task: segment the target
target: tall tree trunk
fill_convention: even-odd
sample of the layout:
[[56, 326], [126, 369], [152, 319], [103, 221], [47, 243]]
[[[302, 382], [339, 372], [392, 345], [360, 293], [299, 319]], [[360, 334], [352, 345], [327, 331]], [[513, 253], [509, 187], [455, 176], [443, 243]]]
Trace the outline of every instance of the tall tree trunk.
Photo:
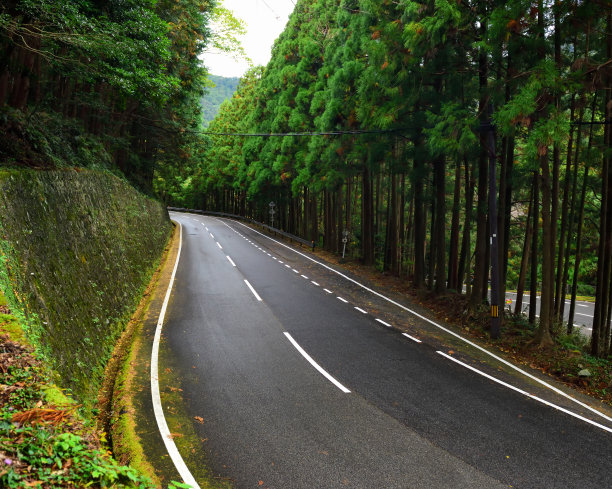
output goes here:
[[468, 160], [464, 157], [463, 162], [464, 166], [465, 196], [464, 220], [461, 251], [459, 256], [458, 271], [458, 286], [460, 291], [462, 290], [464, 281], [466, 282], [466, 295], [471, 295], [471, 281], [469, 277], [465, 279], [466, 270], [470, 271], [471, 245], [471, 225], [472, 217], [473, 197], [475, 182], [473, 177], [474, 173], [470, 172]]
[[[612, 175], [611, 162], [612, 140], [610, 123], [612, 119], [612, 95], [609, 89], [605, 91], [603, 110], [607, 124], [604, 127], [604, 146], [606, 150], [603, 157], [602, 174], [602, 192], [600, 218], [600, 236], [598, 260], [596, 298], [591, 341], [591, 355], [600, 356], [607, 352], [609, 330], [609, 322], [606, 326], [611, 284], [612, 274]], [[608, 60], [612, 58], [612, 14], [608, 9], [607, 18], [606, 47]], [[612, 76], [607, 72], [604, 76], [606, 87], [612, 86]]]
[[547, 347], [553, 344], [552, 338], [550, 333], [552, 324], [552, 317], [553, 279], [554, 275], [553, 264], [554, 251], [555, 247], [553, 240], [555, 234], [552, 232], [551, 213], [551, 202], [552, 198], [550, 170], [549, 165], [548, 154], [542, 154], [539, 159], [541, 172], [542, 210], [542, 267], [541, 280], [540, 319], [539, 328], [534, 341], [539, 347]]
[[525, 283], [526, 281], [533, 230], [532, 216], [534, 207], [534, 190], [532, 186], [526, 225], [526, 231], [522, 250], [521, 263], [517, 288], [517, 293], [514, 312], [515, 315], [522, 313], [522, 307]]
[[581, 193], [579, 214], [576, 235], [576, 246], [574, 262], [574, 267], [572, 287], [569, 313], [567, 325], [567, 333], [572, 334], [575, 311], [577, 290], [578, 281], [580, 270], [580, 266], [582, 251], [582, 232], [584, 220], [584, 213], [586, 192], [589, 170], [588, 164], [585, 168], [582, 189]]
[[[475, 261], [473, 288], [470, 299], [470, 306], [474, 308], [481, 304], [487, 292], [487, 283], [484, 278], [488, 272], [487, 247], [487, 213], [488, 205], [487, 201], [488, 193], [488, 145], [486, 131], [480, 131], [480, 150], [478, 162], [478, 188], [477, 219]], [[487, 54], [481, 47], [478, 58], [479, 72], [479, 90], [480, 94], [479, 111], [483, 125], [487, 124], [487, 109], [489, 98], [487, 92], [487, 79], [488, 75]], [[480, 38], [484, 40], [486, 36], [486, 22], [481, 22], [480, 31]]]
[[436, 214], [434, 234], [432, 241], [436, 241], [435, 266], [435, 291], [439, 294], [443, 293], [446, 289], [446, 245], [445, 241], [446, 207], [445, 177], [446, 167], [446, 159], [443, 154], [434, 160], [435, 200]]
[[374, 235], [373, 209], [374, 205], [372, 193], [372, 180], [370, 171], [366, 163], [364, 164], [362, 176], [362, 249], [362, 258], [365, 265], [374, 265]]
[[[564, 182], [561, 215], [561, 224], [559, 240], [559, 249], [557, 263], [556, 290], [555, 297], [555, 313], [557, 321], [562, 321], [565, 301], [565, 290], [564, 281], [566, 266], [568, 261], [565, 256], [566, 250], [566, 240], [568, 233], [569, 222], [568, 224], [571, 177], [571, 163], [573, 151], [573, 139], [575, 127], [572, 125], [570, 128], [567, 152], [565, 178]], [[575, 94], [572, 94], [570, 109], [570, 121], [573, 122], [575, 110]]]
[[535, 324], [537, 305], [538, 277], [538, 258], [539, 236], [539, 209], [540, 205], [539, 196], [539, 183], [537, 173], [534, 173], [533, 190], [534, 202], [533, 213], [533, 236], [531, 250], [531, 263], [530, 286], [530, 296], [529, 319], [529, 323]]
[[414, 284], [417, 288], [423, 287], [425, 278], [425, 242], [424, 195], [423, 181], [425, 177], [425, 167], [422, 154], [423, 150], [423, 144], [420, 132], [414, 141], [415, 147], [415, 152], [413, 173], [414, 203]]
[[458, 281], [458, 267], [459, 245], [459, 223], [460, 217], [459, 212], [460, 208], [461, 186], [461, 163], [459, 158], [457, 158], [455, 168], [454, 191], [452, 212], [451, 225], [451, 231], [449, 253], [448, 279], [448, 287], [461, 293], [460, 283]]
[[429, 233], [430, 238], [429, 241], [430, 242], [429, 257], [427, 263], [427, 272], [428, 280], [427, 285], [430, 290], [434, 290], [435, 274], [435, 263], [438, 241], [437, 243], [435, 228], [437, 212], [435, 205], [436, 201], [433, 195], [430, 200], [431, 217]]

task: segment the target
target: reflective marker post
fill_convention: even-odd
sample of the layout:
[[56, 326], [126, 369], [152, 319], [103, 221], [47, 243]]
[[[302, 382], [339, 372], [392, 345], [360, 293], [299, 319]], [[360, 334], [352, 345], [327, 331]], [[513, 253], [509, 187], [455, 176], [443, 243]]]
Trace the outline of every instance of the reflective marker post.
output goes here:
[[275, 211], [274, 206], [275, 208], [275, 204], [272, 200], [269, 204], [269, 212], [271, 220], [271, 226], [273, 229], [274, 225], [274, 217]]
[[343, 232], [343, 239], [342, 237], [343, 247], [342, 257], [344, 260], [345, 256], [346, 245], [348, 241], [348, 237], [349, 233], [348, 230], [345, 229]]

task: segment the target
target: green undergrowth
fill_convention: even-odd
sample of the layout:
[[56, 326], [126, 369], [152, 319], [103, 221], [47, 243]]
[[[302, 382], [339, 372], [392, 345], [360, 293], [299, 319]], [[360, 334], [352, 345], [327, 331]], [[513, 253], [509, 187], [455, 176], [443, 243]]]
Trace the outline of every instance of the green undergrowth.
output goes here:
[[34, 353], [31, 347], [20, 342], [24, 337], [18, 318], [5, 312], [0, 319], [0, 488], [38, 488], [42, 489], [83, 487], [100, 488], [155, 488], [150, 480], [131, 467], [119, 464], [104, 447], [105, 437], [97, 433], [92, 423], [80, 414], [80, 406], [53, 383], [49, 371]]

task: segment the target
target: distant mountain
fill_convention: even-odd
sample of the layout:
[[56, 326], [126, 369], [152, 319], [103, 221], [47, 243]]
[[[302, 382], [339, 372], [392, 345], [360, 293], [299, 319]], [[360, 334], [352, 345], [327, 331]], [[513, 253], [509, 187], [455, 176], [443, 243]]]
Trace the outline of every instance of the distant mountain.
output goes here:
[[210, 79], [215, 85], [215, 87], [209, 88], [207, 93], [202, 99], [203, 117], [203, 121], [205, 128], [212, 121], [217, 114], [220, 106], [224, 100], [231, 98], [237, 87], [239, 82], [239, 78], [230, 78], [214, 75], [210, 75]]

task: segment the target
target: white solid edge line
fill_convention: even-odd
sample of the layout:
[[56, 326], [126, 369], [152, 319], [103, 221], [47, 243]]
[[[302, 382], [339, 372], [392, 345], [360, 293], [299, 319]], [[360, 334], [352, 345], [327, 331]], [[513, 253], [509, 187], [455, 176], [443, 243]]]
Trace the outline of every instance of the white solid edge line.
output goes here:
[[248, 281], [249, 280], [244, 279], [244, 281], [248, 287], [251, 291], [258, 301], [262, 301], [261, 297], [258, 294]]
[[512, 385], [498, 379], [467, 364], [441, 351], [437, 351], [436, 353], [484, 377], [508, 388], [546, 405], [597, 427], [605, 431], [612, 433], [612, 428], [600, 424], [564, 408], [538, 397]]
[[355, 309], [360, 312], [364, 314], [368, 314], [366, 313], [368, 312], [360, 308], [355, 306], [354, 309]]
[[376, 321], [382, 324], [387, 327], [391, 328], [392, 326], [392, 325], [378, 318], [375, 318], [375, 322]]
[[[612, 423], [612, 418], [602, 413], [596, 409], [572, 397], [554, 386], [523, 370], [515, 365], [484, 348], [449, 329], [399, 303], [368, 287], [329, 266], [314, 259], [252, 228], [238, 221], [233, 222], [244, 227], [309, 260], [353, 283], [365, 290], [373, 294], [432, 325], [491, 357], [492, 358], [540, 384], [558, 394], [570, 400], [576, 404], [607, 420]], [[220, 219], [218, 220], [231, 229], [229, 225]]]
[[174, 267], [162, 307], [160, 312], [154, 337], [151, 359], [151, 391], [154, 413], [160, 433], [166, 447], [167, 451], [184, 483], [189, 485], [194, 489], [200, 489], [200, 487], [187, 467], [176, 446], [173, 440], [164, 415], [160, 395], [158, 371], [158, 358], [161, 333], [165, 316], [181, 254], [182, 244], [182, 226], [179, 221], [179, 248]]
[[233, 261], [230, 256], [226, 256], [226, 257], [233, 267], [236, 267], [236, 265]]
[[419, 339], [407, 334], [408, 333], [402, 333], [402, 335], [417, 343], [422, 343], [421, 339], [420, 341]]
[[344, 393], [350, 393], [350, 390], [345, 387], [334, 378], [328, 373], [310, 357], [292, 337], [288, 332], [284, 332], [284, 334], [292, 344], [305, 359], [320, 373]]

